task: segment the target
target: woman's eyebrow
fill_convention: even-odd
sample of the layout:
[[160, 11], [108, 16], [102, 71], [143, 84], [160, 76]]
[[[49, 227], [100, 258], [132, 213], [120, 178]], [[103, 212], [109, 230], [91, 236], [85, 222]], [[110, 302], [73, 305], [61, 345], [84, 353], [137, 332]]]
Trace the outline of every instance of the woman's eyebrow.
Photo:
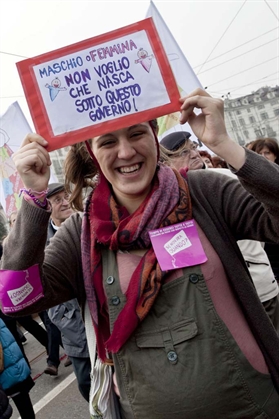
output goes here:
[[[142, 123], [140, 124], [136, 124], [131, 126], [127, 128], [128, 132], [136, 128], [144, 127], [146, 126]], [[101, 140], [114, 134], [112, 133], [107, 133], [105, 134], [104, 134], [98, 137], [95, 137], [97, 143], [100, 139]]]
[[111, 136], [111, 133], [107, 133], [98, 137], [95, 137], [95, 140], [97, 143], [102, 140], [106, 138]]
[[142, 123], [140, 124], [136, 124], [132, 126], [129, 127], [128, 130], [129, 131], [135, 128], [141, 127], [145, 127], [146, 126]]

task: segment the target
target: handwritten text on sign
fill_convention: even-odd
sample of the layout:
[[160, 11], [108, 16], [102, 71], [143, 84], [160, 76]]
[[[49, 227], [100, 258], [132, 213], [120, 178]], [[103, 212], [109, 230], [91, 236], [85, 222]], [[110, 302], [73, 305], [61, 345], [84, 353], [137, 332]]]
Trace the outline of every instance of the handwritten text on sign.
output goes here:
[[54, 149], [66, 145], [64, 139], [70, 144], [92, 137], [90, 127], [94, 126], [94, 135], [99, 135], [106, 132], [152, 119], [180, 108], [178, 89], [169, 64], [155, 28], [150, 18], [138, 23], [43, 55], [35, 58], [23, 61], [17, 64], [29, 106], [36, 130], [49, 141], [51, 138], [58, 137], [62, 144], [50, 146]]
[[[134, 33], [132, 38], [128, 37], [119, 38], [112, 44], [108, 43], [96, 46], [92, 49], [83, 50], [77, 54], [64, 56], [58, 61], [51, 61], [34, 67], [34, 71], [51, 124], [54, 134], [58, 135], [73, 129], [82, 128], [102, 121], [148, 109], [171, 102], [165, 89], [158, 89], [160, 84], [164, 86], [163, 80], [145, 31]], [[147, 98], [145, 91], [150, 93]], [[63, 113], [58, 111], [63, 107]]]

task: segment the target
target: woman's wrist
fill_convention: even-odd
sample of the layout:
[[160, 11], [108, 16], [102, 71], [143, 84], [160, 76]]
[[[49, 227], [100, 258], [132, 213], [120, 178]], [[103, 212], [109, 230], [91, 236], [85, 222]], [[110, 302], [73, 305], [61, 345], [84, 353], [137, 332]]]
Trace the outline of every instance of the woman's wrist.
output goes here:
[[231, 139], [232, 138], [227, 137], [224, 141], [220, 142], [216, 147], [212, 147], [208, 145], [211, 151], [223, 159], [231, 166], [235, 169], [238, 170], [244, 165], [246, 157], [245, 155], [245, 151], [242, 146], [241, 146]]
[[35, 206], [37, 206], [43, 209], [48, 209], [49, 204], [47, 198], [48, 189], [38, 192], [40, 191], [35, 191], [31, 189], [22, 188], [20, 191], [19, 196], [23, 195], [24, 200], [31, 204]]

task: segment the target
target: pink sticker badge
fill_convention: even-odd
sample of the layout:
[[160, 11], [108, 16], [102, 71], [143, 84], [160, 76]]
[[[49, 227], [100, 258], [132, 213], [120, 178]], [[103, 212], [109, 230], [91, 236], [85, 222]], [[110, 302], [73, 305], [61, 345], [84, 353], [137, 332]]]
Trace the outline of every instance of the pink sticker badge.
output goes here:
[[35, 265], [23, 271], [2, 270], [0, 272], [0, 297], [2, 305], [2, 311], [5, 313], [10, 313], [19, 311], [41, 299], [44, 295], [38, 265]]
[[151, 230], [149, 234], [154, 250], [160, 266], [163, 271], [197, 265], [206, 262], [207, 258], [198, 235], [198, 232], [194, 220], [190, 220], [188, 221], [161, 228], [156, 230]]

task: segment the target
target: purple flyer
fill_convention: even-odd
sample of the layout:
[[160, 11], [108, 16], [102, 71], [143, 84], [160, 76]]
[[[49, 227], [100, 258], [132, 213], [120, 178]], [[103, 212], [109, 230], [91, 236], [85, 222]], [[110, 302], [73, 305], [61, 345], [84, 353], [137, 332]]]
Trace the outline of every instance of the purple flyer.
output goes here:
[[150, 239], [160, 266], [163, 271], [197, 265], [206, 262], [207, 258], [198, 235], [198, 232], [194, 220], [190, 220], [158, 229], [149, 231]]
[[27, 269], [22, 271], [0, 270], [0, 297], [2, 305], [2, 312], [7, 313], [16, 312], [32, 304], [44, 296], [40, 278], [39, 267], [37, 264]]

